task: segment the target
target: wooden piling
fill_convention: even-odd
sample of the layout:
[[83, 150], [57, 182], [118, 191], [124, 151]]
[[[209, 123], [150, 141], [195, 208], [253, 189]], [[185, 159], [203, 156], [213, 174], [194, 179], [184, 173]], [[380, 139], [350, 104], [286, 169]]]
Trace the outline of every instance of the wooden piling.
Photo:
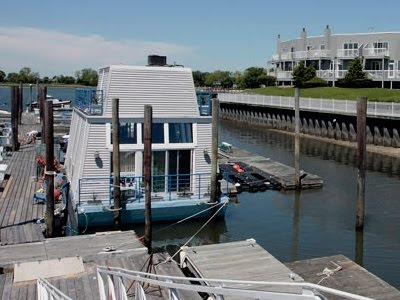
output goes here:
[[19, 93], [18, 110], [18, 124], [22, 125], [22, 121], [23, 103], [23, 84], [24, 83], [20, 82], [19, 89]]
[[295, 185], [296, 189], [297, 189], [301, 188], [300, 171], [300, 88], [296, 86], [295, 91]]
[[145, 195], [145, 232], [144, 243], [148, 250], [150, 255], [152, 248], [152, 225], [151, 202], [151, 193], [152, 171], [151, 167], [152, 153], [152, 106], [148, 105], [145, 105], [144, 110], [144, 173]]
[[12, 85], [11, 90], [11, 115], [12, 135], [12, 151], [18, 151], [19, 147], [18, 138], [18, 118], [17, 113], [18, 115], [18, 110], [17, 105], [18, 107], [18, 87]]
[[32, 84], [30, 84], [29, 87], [29, 112], [32, 112], [32, 108], [33, 96], [33, 91]]
[[37, 108], [40, 109], [40, 86], [39, 79], [37, 79], [36, 84], [36, 91], [37, 93], [36, 98]]
[[216, 202], [218, 197], [217, 192], [217, 181], [218, 159], [218, 134], [219, 112], [219, 98], [213, 98], [212, 101], [212, 139], [211, 156], [211, 185], [210, 202]]
[[113, 189], [114, 211], [114, 227], [119, 230], [121, 223], [121, 203], [120, 180], [120, 160], [119, 125], [119, 98], [112, 98], [112, 130], [113, 136], [112, 134], [113, 152]]
[[357, 201], [356, 224], [356, 229], [362, 229], [364, 225], [365, 203], [365, 182], [366, 160], [366, 129], [367, 107], [367, 97], [359, 97], [357, 100], [357, 148], [358, 158], [357, 163], [358, 167], [357, 190]]
[[45, 86], [40, 86], [39, 91], [39, 98], [40, 112], [40, 116], [42, 133], [42, 143], [46, 143], [45, 128], [46, 125], [44, 120], [45, 110], [45, 103], [47, 103], [47, 87]]
[[355, 261], [358, 265], [363, 266], [363, 230], [360, 230], [356, 229], [355, 246]]
[[53, 118], [53, 103], [50, 101], [45, 101], [45, 124], [46, 156], [46, 168], [45, 172], [46, 190], [46, 237], [54, 237], [54, 206], [55, 208], [54, 201], [54, 144]]

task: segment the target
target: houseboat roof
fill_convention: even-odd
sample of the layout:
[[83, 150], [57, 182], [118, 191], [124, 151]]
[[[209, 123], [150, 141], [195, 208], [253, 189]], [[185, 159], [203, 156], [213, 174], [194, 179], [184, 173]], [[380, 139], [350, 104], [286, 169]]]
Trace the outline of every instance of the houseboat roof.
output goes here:
[[180, 117], [200, 117], [192, 74], [191, 68], [163, 66], [140, 66], [118, 65], [111, 65], [111, 66], [100, 69], [99, 74], [98, 89], [103, 91], [104, 104], [103, 105], [103, 116], [111, 117], [112, 113], [112, 98], [120, 98], [120, 118], [129, 117], [133, 118], [143, 116], [144, 104], [152, 105], [153, 109], [153, 115], [155, 118]]

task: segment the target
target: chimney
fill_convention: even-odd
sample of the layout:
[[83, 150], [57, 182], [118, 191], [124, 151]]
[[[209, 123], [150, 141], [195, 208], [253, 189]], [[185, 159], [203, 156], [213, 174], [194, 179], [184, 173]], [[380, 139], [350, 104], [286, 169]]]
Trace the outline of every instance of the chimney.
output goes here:
[[166, 66], [167, 64], [167, 57], [165, 56], [153, 55], [149, 55], [148, 58], [148, 66]]
[[277, 51], [278, 56], [281, 52], [281, 38], [280, 34], [278, 34], [277, 39], [277, 46], [276, 44], [277, 50]]
[[307, 50], [306, 47], [306, 45], [307, 33], [305, 28], [303, 28], [303, 29], [300, 36], [301, 36], [301, 41], [302, 49], [303, 51]]
[[331, 31], [331, 30], [329, 26], [330, 25], [326, 25], [325, 32], [325, 41], [326, 49], [329, 50], [330, 50], [331, 46], [330, 48]]

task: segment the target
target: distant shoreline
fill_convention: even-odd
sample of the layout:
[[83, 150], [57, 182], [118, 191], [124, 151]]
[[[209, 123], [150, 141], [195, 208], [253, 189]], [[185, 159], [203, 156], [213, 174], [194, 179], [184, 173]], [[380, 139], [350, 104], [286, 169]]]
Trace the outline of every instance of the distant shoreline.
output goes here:
[[[49, 87], [52, 87], [59, 88], [57, 87], [64, 88], [68, 87], [73, 88], [94, 88], [96, 87], [82, 85], [74, 84], [64, 84], [50, 83], [46, 83], [48, 84], [44, 84], [45, 85]], [[4, 87], [19, 86], [19, 84], [13, 83], [0, 83], [0, 87]], [[28, 83], [23, 84], [24, 87], [28, 86], [28, 88], [30, 84]], [[32, 88], [36, 88], [36, 84], [32, 84]], [[41, 83], [42, 85], [43, 85], [43, 83]]]

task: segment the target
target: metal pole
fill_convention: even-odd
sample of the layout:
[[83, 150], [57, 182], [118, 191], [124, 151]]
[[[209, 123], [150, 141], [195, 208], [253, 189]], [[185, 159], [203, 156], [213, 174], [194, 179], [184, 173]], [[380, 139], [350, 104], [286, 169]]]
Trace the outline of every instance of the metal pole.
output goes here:
[[112, 132], [113, 154], [113, 189], [114, 211], [114, 226], [116, 229], [120, 228], [121, 222], [121, 204], [120, 181], [120, 163], [119, 126], [119, 98], [112, 98]]
[[297, 189], [301, 188], [300, 173], [300, 88], [296, 86], [295, 91], [295, 183], [296, 189]]
[[46, 156], [46, 168], [45, 172], [46, 190], [46, 237], [54, 237], [54, 173], [54, 145], [53, 122], [53, 105], [52, 101], [46, 101], [45, 108], [45, 124]]
[[20, 92], [18, 91], [18, 87], [12, 85], [11, 90], [11, 115], [12, 135], [12, 151], [18, 151], [19, 146], [18, 143], [18, 124], [17, 107], [18, 95], [16, 95]]
[[149, 255], [152, 251], [152, 225], [151, 202], [152, 171], [151, 165], [152, 163], [152, 106], [146, 104], [144, 107], [144, 172], [145, 194], [145, 232], [144, 243], [147, 248]]
[[358, 168], [357, 191], [357, 203], [356, 226], [357, 229], [362, 229], [364, 225], [365, 196], [365, 188], [366, 152], [366, 123], [367, 113], [366, 115], [367, 107], [367, 97], [359, 97], [357, 100], [357, 141], [358, 163]]
[[19, 93], [18, 111], [18, 123], [21, 124], [22, 124], [22, 120], [23, 104], [23, 84], [24, 83], [20, 82]]
[[218, 133], [219, 111], [219, 102], [218, 98], [213, 98], [212, 101], [212, 138], [211, 161], [211, 189], [210, 202], [217, 202], [217, 180], [218, 158]]

